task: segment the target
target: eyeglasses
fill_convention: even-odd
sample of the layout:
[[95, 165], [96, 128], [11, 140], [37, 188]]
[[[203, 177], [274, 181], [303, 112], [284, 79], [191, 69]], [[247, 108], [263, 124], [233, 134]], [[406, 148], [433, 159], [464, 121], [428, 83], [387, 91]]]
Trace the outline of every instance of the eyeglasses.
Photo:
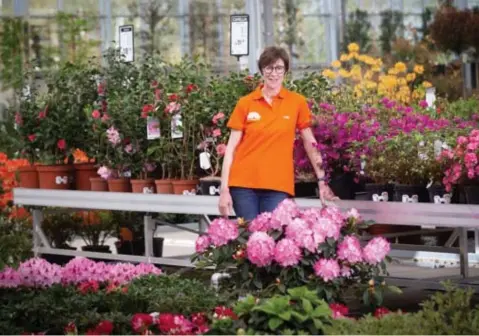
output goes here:
[[263, 69], [263, 70], [265, 74], [270, 74], [274, 71], [272, 70], [276, 71], [277, 74], [283, 74], [285, 71], [285, 67], [283, 66], [277, 66], [273, 67], [274, 66], [268, 66]]

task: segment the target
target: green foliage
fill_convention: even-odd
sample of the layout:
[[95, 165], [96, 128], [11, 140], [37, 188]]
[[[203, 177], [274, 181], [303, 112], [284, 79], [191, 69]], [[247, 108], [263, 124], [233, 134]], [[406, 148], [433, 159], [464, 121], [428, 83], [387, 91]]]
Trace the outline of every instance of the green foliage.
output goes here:
[[403, 20], [403, 13], [399, 11], [388, 10], [381, 12], [381, 31], [379, 39], [381, 50], [383, 54], [390, 54], [392, 47], [392, 43], [397, 37], [402, 35], [402, 30], [404, 29]]
[[217, 297], [213, 290], [194, 280], [186, 280], [175, 277], [159, 276], [147, 276], [135, 280], [128, 285], [128, 289], [126, 293], [120, 290], [111, 292], [106, 291], [103, 284], [98, 292], [81, 294], [75, 286], [55, 285], [47, 289], [0, 289], [0, 316], [5, 317], [0, 320], [0, 334], [20, 334], [26, 330], [30, 332], [42, 332], [46, 331], [50, 334], [63, 334], [63, 328], [70, 322], [74, 322], [80, 331], [84, 332], [102, 320], [108, 319], [112, 321], [114, 326], [114, 334], [131, 334], [131, 317], [136, 313], [164, 312], [186, 314], [212, 310], [217, 304]]
[[356, 43], [360, 46], [363, 53], [367, 53], [371, 50], [372, 44], [372, 40], [370, 35], [372, 26], [370, 20], [368, 12], [358, 9], [357, 9], [349, 14], [349, 18], [345, 24], [344, 41], [343, 40], [342, 50], [347, 53], [348, 51], [347, 46], [351, 43]]
[[[71, 213], [54, 212], [52, 213], [46, 213], [43, 220], [42, 225], [42, 229], [50, 243], [55, 247], [61, 248], [63, 246], [73, 239], [78, 232], [81, 224], [81, 219], [77, 216], [72, 216]], [[54, 211], [61, 211], [61, 209], [51, 209]]]
[[418, 335], [459, 335], [476, 334], [479, 329], [479, 308], [471, 306], [471, 299], [474, 292], [472, 289], [458, 289], [452, 285], [445, 283], [445, 292], [437, 292], [422, 304], [422, 310], [416, 313], [404, 313], [400, 312], [388, 314], [381, 318], [368, 315], [358, 320], [346, 319], [342, 319], [334, 320], [332, 325], [326, 326], [325, 330], [326, 334], [345, 335]]
[[220, 321], [215, 322], [210, 330], [210, 334], [240, 334], [246, 329], [245, 333], [249, 335], [268, 334], [278, 334], [282, 335], [293, 334], [309, 334], [314, 335], [323, 334], [323, 328], [327, 325], [331, 324], [331, 312], [327, 303], [323, 300], [319, 298], [316, 291], [307, 289], [306, 287], [289, 288], [286, 295], [276, 295], [270, 298], [261, 300], [250, 295], [236, 303], [234, 307], [234, 312], [238, 315], [238, 320]]
[[9, 218], [7, 212], [0, 212], [0, 270], [7, 266], [11, 267], [15, 267], [25, 260], [32, 256], [32, 230], [30, 224], [24, 220]]

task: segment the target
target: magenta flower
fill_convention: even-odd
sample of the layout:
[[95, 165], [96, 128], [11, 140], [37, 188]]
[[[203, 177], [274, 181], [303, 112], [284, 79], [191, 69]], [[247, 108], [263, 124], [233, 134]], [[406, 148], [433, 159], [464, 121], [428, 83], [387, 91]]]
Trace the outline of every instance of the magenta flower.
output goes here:
[[370, 240], [363, 250], [363, 257], [366, 262], [370, 264], [377, 264], [384, 260], [384, 259], [390, 251], [390, 244], [387, 240], [382, 237], [376, 237]]
[[264, 232], [254, 232], [249, 238], [247, 242], [247, 248], [246, 250], [249, 261], [259, 267], [264, 267], [270, 265], [274, 258], [275, 248], [275, 242], [273, 238]]
[[195, 248], [197, 253], [202, 253], [208, 249], [210, 245], [210, 241], [209, 237], [205, 235], [202, 235], [198, 237], [195, 244]]
[[275, 259], [280, 265], [284, 267], [297, 265], [301, 258], [301, 251], [299, 247], [290, 239], [284, 238], [277, 243], [274, 251]]
[[251, 232], [255, 232], [259, 231], [266, 232], [270, 229], [270, 224], [272, 216], [272, 214], [268, 212], [264, 212], [259, 215], [253, 220], [251, 222], [248, 226], [248, 231]]
[[337, 261], [333, 259], [320, 259], [315, 263], [313, 267], [315, 274], [323, 279], [323, 281], [328, 282], [340, 276], [340, 267]]
[[239, 233], [237, 223], [228, 219], [222, 218], [218, 218], [213, 220], [208, 229], [208, 235], [212, 244], [217, 247], [221, 246], [226, 245], [229, 241], [234, 240], [238, 237]]
[[362, 261], [362, 252], [359, 240], [353, 236], [346, 236], [342, 242], [338, 245], [338, 249], [337, 254], [339, 259], [346, 261], [352, 264], [357, 263]]

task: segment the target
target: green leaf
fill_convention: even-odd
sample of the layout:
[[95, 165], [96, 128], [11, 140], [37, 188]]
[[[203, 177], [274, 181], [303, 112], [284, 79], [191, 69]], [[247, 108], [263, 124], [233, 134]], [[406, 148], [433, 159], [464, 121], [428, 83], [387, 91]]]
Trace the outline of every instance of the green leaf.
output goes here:
[[403, 293], [401, 289], [399, 287], [391, 285], [389, 285], [387, 286], [388, 290], [389, 290], [394, 293], [398, 294], [402, 294]]
[[320, 305], [316, 307], [311, 315], [314, 317], [329, 316], [331, 316], [331, 311], [327, 303], [323, 301]]
[[369, 293], [368, 289], [366, 289], [363, 294], [363, 297], [362, 298], [365, 305], [368, 306], [370, 303]]
[[313, 320], [314, 325], [318, 330], [322, 330], [324, 325], [323, 326], [323, 322], [319, 319], [315, 318]]
[[291, 310], [287, 310], [287, 311], [280, 313], [278, 316], [282, 319], [286, 321], [290, 321], [291, 317]]
[[308, 320], [308, 316], [303, 314], [296, 311], [292, 311], [291, 313], [292, 317], [296, 318], [296, 320], [297, 320], [301, 323], [306, 322], [304, 321]]
[[272, 317], [274, 318], [269, 319], [268, 324], [269, 329], [273, 331], [274, 331], [278, 328], [283, 324], [283, 320], [280, 319], [276, 317]]
[[306, 313], [311, 314], [312, 311], [313, 313], [313, 307], [310, 301], [306, 299], [302, 299], [302, 304], [303, 308]]

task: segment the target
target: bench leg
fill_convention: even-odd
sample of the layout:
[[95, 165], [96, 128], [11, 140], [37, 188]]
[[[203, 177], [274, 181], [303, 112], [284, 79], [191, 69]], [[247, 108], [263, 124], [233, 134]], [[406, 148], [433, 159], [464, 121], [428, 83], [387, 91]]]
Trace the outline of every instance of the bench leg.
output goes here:
[[150, 257], [153, 257], [153, 244], [152, 246], [154, 233], [156, 227], [155, 222], [150, 215], [146, 215], [145, 217], [144, 215], [144, 226], [145, 248], [145, 256], [148, 257], [148, 263]]
[[469, 276], [468, 253], [467, 228], [460, 228], [459, 231], [459, 239], [460, 261], [460, 268], [461, 276], [464, 278], [468, 278]]

